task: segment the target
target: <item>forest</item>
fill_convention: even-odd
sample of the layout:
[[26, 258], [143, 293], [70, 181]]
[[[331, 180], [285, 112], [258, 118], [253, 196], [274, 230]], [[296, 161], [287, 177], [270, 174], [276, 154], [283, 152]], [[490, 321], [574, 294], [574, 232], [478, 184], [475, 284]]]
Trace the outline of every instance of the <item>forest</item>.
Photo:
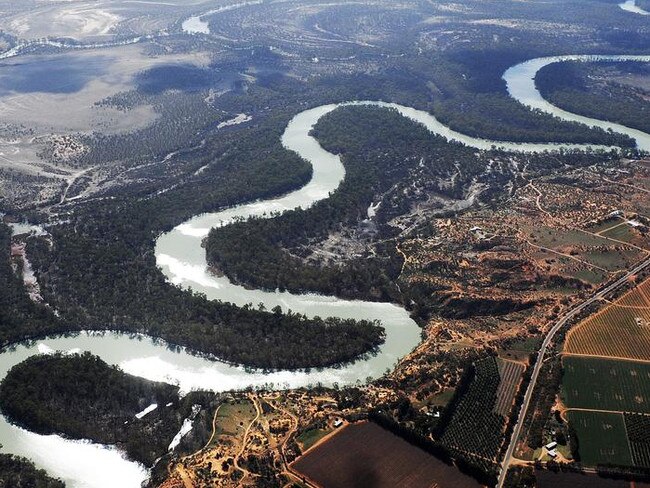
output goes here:
[[[75, 439], [91, 439], [98, 443], [121, 446], [130, 458], [151, 467], [158, 458], [167, 453], [169, 444], [180, 429], [184, 419], [191, 414], [194, 397], [179, 398], [177, 387], [163, 383], [156, 383], [126, 374], [116, 367], [108, 365], [99, 358], [88, 353], [82, 354], [33, 356], [12, 368], [0, 384], [0, 409], [10, 420], [34, 432], [42, 434], [60, 433], [67, 437]], [[135, 416], [153, 403], [159, 408], [139, 419]]]
[[0, 454], [0, 488], [64, 488], [65, 484], [62, 481], [51, 478], [44, 470], [37, 469], [32, 462], [26, 459], [7, 454]]
[[619, 63], [599, 63], [593, 64], [578, 62], [553, 63], [541, 69], [535, 80], [539, 90], [547, 100], [563, 109], [586, 116], [618, 123], [650, 134], [650, 90], [632, 85], [633, 81], [625, 81], [636, 76], [648, 76], [650, 69], [647, 64], [631, 62]]
[[[328, 151], [341, 154], [346, 171], [345, 179], [339, 188], [326, 199], [305, 210], [297, 209], [272, 219], [256, 219], [212, 230], [206, 245], [209, 263], [236, 281], [267, 289], [285, 289], [295, 292], [315, 291], [343, 297], [387, 301], [399, 301], [399, 293], [395, 283], [402, 265], [393, 243], [387, 242], [382, 254], [369, 252], [345, 261], [343, 265], [324, 266], [308, 263], [309, 246], [346, 227], [358, 228], [367, 218], [367, 209], [375, 196], [385, 193], [393, 186], [409, 177], [411, 171], [423, 157], [431, 163], [433, 173], [446, 175], [452, 170], [454, 161], [466, 153], [465, 149], [432, 136], [427, 130], [407, 120], [395, 112], [379, 108], [346, 107], [326, 116], [317, 125], [313, 134]], [[366, 237], [390, 240], [396, 232], [379, 222], [379, 229], [367, 228]], [[289, 253], [281, 248], [291, 248]]]
[[39, 336], [55, 332], [61, 332], [66, 329], [49, 308], [44, 305], [32, 302], [25, 290], [20, 273], [15, 272], [10, 262], [11, 236], [11, 229], [0, 221], [0, 347], [5, 346], [9, 343], [30, 337]]
[[193, 215], [216, 208], [282, 193], [302, 184], [312, 174], [309, 165], [282, 149], [279, 135], [287, 122], [285, 116], [268, 119], [265, 125], [236, 138], [224, 138], [210, 142], [201, 150], [202, 158], [213, 161], [197, 184], [187, 185], [154, 198], [125, 197], [103, 201], [80, 208], [68, 222], [50, 228], [53, 246], [45, 239], [32, 239], [28, 245], [28, 252], [39, 280], [45, 301], [61, 312], [61, 321], [70, 329], [88, 328], [121, 330], [146, 333], [229, 362], [267, 369], [317, 367], [347, 362], [371, 351], [383, 341], [383, 329], [374, 323], [335, 319], [307, 319], [300, 314], [258, 310], [252, 306], [240, 308], [230, 304], [209, 301], [203, 295], [183, 291], [169, 284], [156, 265], [153, 251], [155, 239], [159, 233]]
[[[269, 290], [282, 289], [297, 293], [311, 291], [343, 297], [409, 303], [418, 317], [426, 318], [431, 312], [453, 317], [509, 313], [529, 306], [504, 297], [474, 301], [470, 297], [450, 298], [432, 282], [411, 284], [400, 276], [403, 260], [396, 247], [405, 234], [393, 220], [427, 203], [429, 195], [446, 201], [462, 200], [471, 184], [481, 183], [486, 188], [481, 196], [481, 204], [495, 204], [504, 195], [502, 190], [514, 177], [504, 155], [498, 151], [478, 153], [472, 149], [446, 141], [393, 111], [375, 107], [343, 107], [323, 117], [312, 132], [326, 150], [341, 155], [346, 171], [344, 182], [329, 197], [307, 209], [296, 209], [271, 219], [255, 219], [212, 230], [206, 244], [208, 262], [235, 282]], [[555, 165], [567, 164], [580, 165], [606, 159], [612, 156], [580, 153], [567, 153], [551, 158], [544, 155], [507, 156], [525, 161], [531, 171], [545, 172]], [[329, 250], [321, 251], [322, 242], [334, 239], [342, 241], [340, 254], [330, 259], [322, 258]], [[340, 236], [350, 236], [365, 247], [363, 251], [346, 251], [345, 239]], [[372, 220], [368, 220], [367, 211], [370, 204], [378, 201], [382, 203]], [[431, 262], [429, 272], [444, 274], [445, 263]], [[429, 237], [425, 229], [415, 227], [411, 234]], [[437, 215], [454, 214], [438, 204]], [[489, 173], [484, 170], [487, 165], [493, 168]], [[435, 207], [429, 211], [435, 216]]]
[[[44, 239], [32, 239], [27, 246], [46, 302], [62, 316], [51, 324], [13, 328], [4, 341], [14, 341], [51, 331], [93, 328], [143, 332], [236, 363], [269, 369], [315, 367], [344, 363], [374, 350], [383, 340], [383, 331], [377, 324], [326, 319], [309, 320], [297, 314], [283, 314], [215, 302], [171, 286], [156, 267], [153, 249], [156, 236], [191, 216], [238, 203], [285, 193], [303, 185], [312, 176], [309, 164], [280, 147], [280, 136], [293, 114], [314, 105], [357, 98], [389, 99], [433, 110], [433, 100], [462, 99], [470, 91], [502, 92], [499, 69], [531, 52], [482, 53], [499, 61], [486, 72], [478, 54], [463, 61], [458, 53], [446, 53], [440, 69], [411, 57], [391, 62], [376, 75], [325, 76], [305, 82], [287, 77], [269, 77], [249, 87], [245, 94], [235, 90], [219, 99], [221, 111], [253, 113], [255, 122], [237, 130], [216, 132], [214, 124], [200, 122], [200, 145], [185, 150], [166, 164], [135, 172], [127, 187], [108, 189], [104, 197], [67, 208], [66, 218], [50, 227], [52, 246]], [[459, 197], [478, 170], [468, 149], [436, 140], [394, 114], [370, 112], [364, 118], [343, 111], [328, 123], [325, 119], [316, 133], [326, 147], [343, 153], [349, 176], [332, 199], [308, 211], [291, 212], [286, 217], [223, 229], [217, 233], [221, 250], [210, 249], [212, 261], [238, 281], [299, 291], [311, 289], [339, 295], [401, 301], [394, 282], [401, 264], [385, 222], [431, 191]], [[343, 267], [304, 266], [306, 245], [346, 225], [364, 234], [367, 230], [360, 224], [371, 198], [414, 171], [413, 181], [426, 179], [428, 187], [395, 186], [409, 195], [407, 199], [391, 193], [390, 212], [377, 216], [377, 230], [370, 228], [368, 239], [380, 235], [389, 239], [383, 244], [374, 243], [372, 252], [347, 261]], [[508, 103], [503, 110], [523, 110], [527, 121], [540, 121], [520, 138], [529, 140], [536, 129], [540, 140], [547, 140], [561, 127], [567, 140], [597, 140], [600, 136], [595, 131], [554, 121]], [[167, 147], [142, 134], [92, 144], [106, 155], [90, 151], [83, 165], [122, 158], [125, 148], [138, 146], [143, 137], [149, 141], [150, 157], [159, 157]], [[412, 290], [415, 302], [424, 302], [422, 314], [449, 306], [434, 299], [436, 290]], [[168, 91], [155, 96], [156, 87], [124, 94], [122, 99], [104, 103], [139, 103], [137, 97], [161, 97], [156, 103], [163, 104]], [[463, 164], [463, 179], [450, 189], [432, 184], [443, 175], [448, 175], [456, 163]], [[251, 232], [249, 242], [255, 237], [257, 249], [236, 248], [234, 239], [241, 232]], [[470, 128], [472, 120], [485, 119], [486, 113], [463, 113], [463, 124]], [[218, 66], [227, 74], [246, 63], [246, 59], [234, 59], [231, 65]], [[142, 155], [131, 157], [125, 164], [144, 164], [148, 160]], [[490, 176], [493, 187], [505, 184], [502, 175]], [[467, 81], [458, 81], [459, 70], [474, 73]], [[425, 154], [427, 165], [418, 169], [418, 158]], [[345, 122], [345, 131], [333, 129], [336, 121]], [[381, 139], [364, 131], [380, 130]], [[253, 276], [252, 265], [259, 265], [260, 273]], [[413, 148], [392, 134], [397, 131]], [[42, 218], [36, 208], [31, 220]], [[191, 86], [186, 95], [197, 98]], [[182, 118], [169, 116], [172, 125]], [[280, 249], [288, 244], [291, 256]], [[468, 308], [465, 303], [458, 303], [457, 310]], [[430, 91], [431, 78], [437, 88]]]
[[416, 69], [430, 70], [434, 100], [430, 108], [439, 120], [453, 129], [475, 137], [520, 142], [560, 142], [593, 143], [633, 147], [634, 142], [628, 137], [574, 123], [563, 122], [551, 115], [532, 110], [517, 102], [508, 95], [502, 75], [509, 67], [529, 59], [549, 54], [549, 47], [543, 48], [530, 41], [516, 47], [490, 47], [457, 49], [439, 57], [431, 67], [420, 66]]

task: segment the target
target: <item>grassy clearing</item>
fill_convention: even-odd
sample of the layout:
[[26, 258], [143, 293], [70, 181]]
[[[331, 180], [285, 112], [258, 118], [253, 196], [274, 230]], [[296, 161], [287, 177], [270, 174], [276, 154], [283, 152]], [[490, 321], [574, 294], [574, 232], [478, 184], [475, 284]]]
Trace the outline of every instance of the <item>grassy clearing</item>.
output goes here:
[[237, 436], [243, 432], [245, 428], [255, 417], [256, 413], [252, 402], [246, 400], [231, 403], [226, 403], [222, 405], [218, 412], [216, 424], [216, 432], [215, 439], [219, 436], [223, 435], [232, 436]]
[[608, 276], [603, 272], [599, 270], [592, 268], [587, 268], [576, 271], [573, 275], [576, 278], [587, 283], [594, 284], [599, 284], [603, 282]]
[[622, 414], [584, 411], [568, 411], [568, 420], [576, 431], [579, 443], [579, 451], [582, 464], [589, 466], [595, 466], [599, 464], [611, 464], [632, 466], [632, 457], [627, 438], [624, 421]]
[[448, 388], [440, 393], [433, 396], [428, 403], [429, 405], [436, 406], [446, 406], [453, 397], [456, 388]]
[[602, 233], [602, 235], [613, 239], [620, 240], [626, 242], [633, 242], [636, 236], [633, 229], [628, 224], [624, 224], [609, 229]]
[[[641, 252], [631, 247], [621, 248], [622, 245], [591, 234], [572, 229], [562, 230], [542, 226], [531, 230], [529, 235], [532, 243], [550, 249], [563, 254], [567, 254], [596, 266], [612, 271], [616, 271], [629, 266], [641, 258]], [[563, 261], [555, 255], [558, 262], [566, 264], [576, 264]]]
[[300, 443], [302, 452], [306, 451], [328, 434], [332, 431], [331, 430], [319, 429], [311, 429], [304, 432], [295, 439]]
[[537, 350], [541, 341], [540, 337], [528, 337], [528, 338], [517, 341], [512, 344], [506, 349], [499, 351], [500, 357], [507, 360], [520, 361], [527, 362], [531, 353]]

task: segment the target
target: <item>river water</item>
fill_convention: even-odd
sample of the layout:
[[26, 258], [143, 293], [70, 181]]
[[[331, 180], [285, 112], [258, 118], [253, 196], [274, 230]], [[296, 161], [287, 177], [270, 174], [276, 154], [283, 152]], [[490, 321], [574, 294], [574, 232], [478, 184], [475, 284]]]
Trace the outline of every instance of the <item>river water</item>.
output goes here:
[[629, 12], [638, 14], [643, 15], [650, 15], [650, 12], [644, 10], [636, 5], [636, 0], [627, 0], [619, 4], [619, 7], [624, 10]]
[[638, 148], [650, 152], [650, 135], [641, 131], [610, 122], [598, 120], [568, 112], [557, 107], [545, 100], [535, 86], [534, 78], [539, 70], [553, 63], [570, 61], [587, 62], [608, 62], [617, 61], [650, 62], [650, 55], [567, 55], [538, 58], [527, 61], [510, 68], [504, 73], [503, 78], [506, 82], [509, 94], [520, 103], [553, 115], [566, 121], [577, 122], [606, 130], [610, 130], [627, 135], [636, 140]]
[[[101, 334], [86, 332], [74, 336], [49, 338], [27, 345], [21, 345], [0, 355], [0, 380], [10, 368], [32, 355], [52, 350], [67, 351], [88, 351], [101, 357], [110, 364], [118, 364], [125, 372], [149, 379], [177, 384], [185, 391], [196, 389], [220, 391], [271, 384], [278, 388], [292, 388], [314, 384], [352, 384], [380, 376], [420, 342], [420, 329], [404, 309], [393, 304], [344, 300], [312, 294], [299, 295], [246, 289], [208, 272], [201, 242], [211, 228], [226, 225], [237, 218], [264, 216], [298, 207], [307, 208], [337, 189], [345, 174], [340, 158], [324, 150], [309, 133], [320, 118], [342, 105], [371, 105], [394, 109], [404, 116], [422, 124], [433, 134], [480, 149], [500, 148], [522, 152], [579, 148], [584, 149], [585, 145], [512, 143], [473, 138], [448, 129], [428, 113], [396, 104], [380, 102], [353, 102], [345, 104], [320, 106], [300, 113], [291, 120], [282, 137], [282, 144], [313, 164], [313, 179], [302, 188], [279, 198], [254, 202], [192, 218], [160, 237], [156, 244], [157, 263], [172, 284], [204, 293], [210, 298], [227, 301], [240, 305], [264, 303], [267, 309], [277, 306], [312, 316], [381, 320], [386, 330], [386, 340], [376, 355], [362, 359], [344, 367], [305, 371], [278, 371], [267, 373], [194, 356], [183, 349], [169, 348], [163, 343], [147, 337], [118, 333]], [[11, 425], [0, 415], [0, 441], [4, 446], [2, 451], [26, 456], [56, 477], [61, 477], [70, 488], [137, 487], [148, 476], [145, 467], [127, 460], [114, 448], [83, 442], [67, 440], [59, 436], [41, 436]], [[532, 80], [536, 71], [550, 62], [563, 61], [563, 57], [529, 61], [512, 68], [504, 75], [511, 95], [526, 105], [539, 104], [539, 95]], [[575, 121], [578, 116], [561, 111], [549, 104], [541, 104], [541, 109]], [[640, 133], [636, 139], [640, 147], [645, 147], [647, 134]], [[628, 56], [599, 58], [595, 60], [628, 60]], [[600, 125], [599, 121], [581, 118], [591, 125]], [[620, 131], [631, 135], [629, 128]]]

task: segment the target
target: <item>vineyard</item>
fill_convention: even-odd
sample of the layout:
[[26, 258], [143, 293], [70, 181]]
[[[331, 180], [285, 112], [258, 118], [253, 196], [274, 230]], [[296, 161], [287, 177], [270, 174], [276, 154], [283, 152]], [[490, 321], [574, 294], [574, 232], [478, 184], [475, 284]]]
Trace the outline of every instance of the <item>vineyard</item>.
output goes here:
[[626, 429], [633, 460], [635, 466], [650, 468], [650, 416], [638, 414], [625, 414], [624, 416]]
[[623, 415], [619, 413], [611, 413], [588, 411], [572, 411], [568, 411], [568, 420], [576, 431], [579, 441], [579, 450], [581, 462], [588, 466], [595, 466], [599, 464], [610, 464], [632, 466], [632, 459], [626, 433]]
[[564, 356], [563, 361], [564, 375], [562, 385], [562, 392], [565, 403], [570, 408], [576, 408], [625, 412], [650, 413], [650, 364], [637, 362], [573, 356]]
[[500, 378], [500, 382], [497, 390], [496, 401], [493, 411], [498, 414], [507, 417], [510, 412], [521, 378], [525, 368], [523, 364], [517, 362], [498, 359], [497, 361]]
[[460, 452], [466, 456], [470, 456], [474, 463], [489, 465], [496, 459], [503, 440], [503, 432], [506, 426], [506, 421], [514, 400], [524, 367], [518, 363], [489, 357], [474, 363], [475, 373], [471, 384], [455, 410], [454, 414], [441, 439], [442, 444], [451, 450]]
[[567, 336], [564, 353], [569, 354], [626, 358], [646, 361], [650, 361], [650, 278], [640, 285], [595, 315], [587, 319], [570, 331]]

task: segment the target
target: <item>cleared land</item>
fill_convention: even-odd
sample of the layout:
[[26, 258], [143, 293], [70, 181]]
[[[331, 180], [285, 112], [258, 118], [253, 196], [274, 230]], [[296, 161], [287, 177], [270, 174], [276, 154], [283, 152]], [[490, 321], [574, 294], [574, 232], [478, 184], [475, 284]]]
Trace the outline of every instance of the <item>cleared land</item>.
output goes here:
[[631, 466], [633, 462], [628, 442], [623, 415], [619, 413], [610, 413], [590, 411], [568, 411], [568, 417], [569, 421], [577, 433], [579, 441], [579, 451], [582, 464], [589, 466], [595, 466], [601, 464], [609, 464]]
[[595, 410], [605, 410], [619, 412], [627, 412], [650, 413], [650, 364], [637, 362], [573, 356], [567, 356], [563, 358], [564, 374], [562, 392], [565, 403], [569, 408], [577, 408]]
[[331, 432], [330, 430], [320, 429], [312, 429], [306, 431], [295, 439], [300, 443], [303, 452], [309, 449], [324, 437]]
[[476, 488], [480, 486], [476, 481], [388, 431], [371, 422], [348, 425], [336, 435], [316, 447], [293, 464], [294, 469], [317, 485], [329, 488], [353, 488], [357, 487], [390, 488], [401, 486], [429, 488], [435, 486], [442, 488]]
[[554, 252], [577, 258], [604, 271], [612, 272], [627, 268], [642, 257], [642, 253], [637, 249], [623, 244], [605, 240], [601, 237], [575, 229], [562, 230], [541, 225], [529, 229], [529, 235], [532, 243], [554, 251]]
[[650, 361], [650, 279], [646, 281], [598, 313], [584, 321], [568, 333], [564, 352], [566, 354], [587, 355], [624, 358], [646, 361]]

